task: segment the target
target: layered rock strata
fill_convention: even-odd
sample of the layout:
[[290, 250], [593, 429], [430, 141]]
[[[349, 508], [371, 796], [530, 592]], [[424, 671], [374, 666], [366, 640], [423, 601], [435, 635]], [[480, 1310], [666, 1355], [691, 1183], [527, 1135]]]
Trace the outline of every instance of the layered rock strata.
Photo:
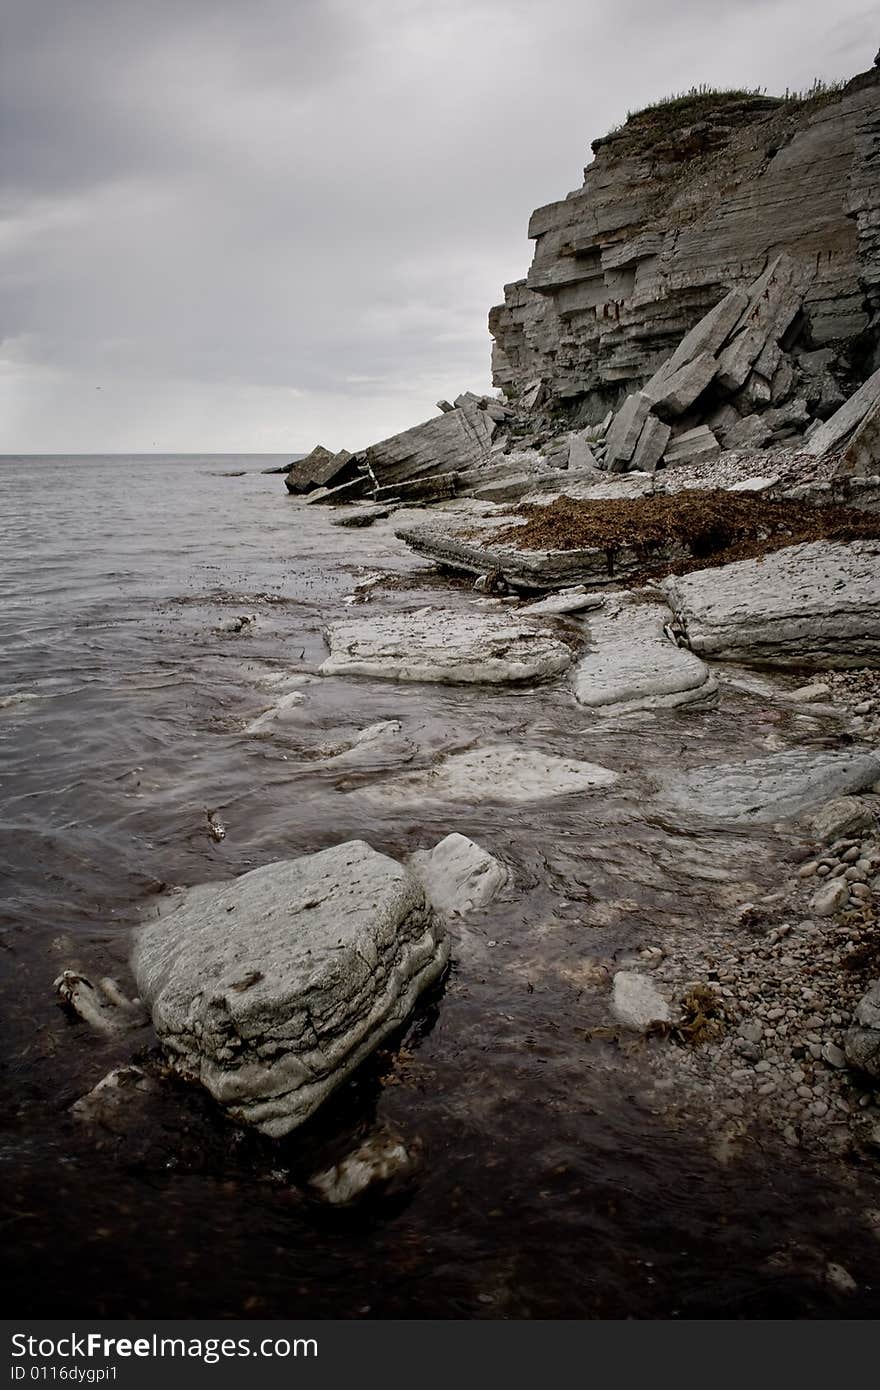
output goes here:
[[[505, 287], [505, 302], [490, 312], [494, 381], [510, 399], [521, 400], [539, 386], [545, 398], [570, 407], [580, 405], [592, 419], [648, 380], [688, 330], [730, 290], [743, 290], [781, 249], [787, 251], [810, 280], [804, 307], [809, 346], [838, 348], [841, 367], [858, 372], [877, 346], [880, 293], [880, 181], [876, 176], [880, 131], [880, 71], [873, 69], [834, 92], [799, 101], [738, 94], [703, 95], [645, 110], [595, 146], [581, 189], [534, 212], [528, 229], [536, 250], [527, 279]], [[735, 377], [743, 365], [729, 364]]]

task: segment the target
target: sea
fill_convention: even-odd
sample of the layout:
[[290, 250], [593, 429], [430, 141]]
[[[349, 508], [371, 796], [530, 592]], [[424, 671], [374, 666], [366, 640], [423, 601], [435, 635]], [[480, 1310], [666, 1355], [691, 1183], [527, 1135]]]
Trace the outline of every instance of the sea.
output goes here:
[[[275, 455], [2, 457], [0, 461], [0, 1194], [7, 1316], [523, 1319], [872, 1317], [880, 1308], [880, 1245], [863, 1216], [880, 1205], [877, 1174], [788, 1148], [774, 1130], [719, 1110], [708, 1081], [698, 1102], [656, 1065], [656, 1042], [625, 1039], [608, 1027], [608, 970], [681, 931], [703, 932], [729, 908], [722, 885], [771, 890], [787, 846], [743, 829], [720, 835], [659, 812], [651, 794], [678, 767], [756, 754], [788, 734], [778, 715], [734, 690], [716, 712], [675, 712], [601, 724], [572, 702], [563, 685], [484, 690], [319, 676], [327, 623], [431, 604], [462, 612], [476, 597], [415, 556], [394, 535], [394, 518], [357, 531], [333, 525], [333, 513], [287, 496]], [[167, 1075], [151, 1029], [106, 1039], [60, 1005], [53, 982], [67, 968], [135, 990], [128, 964], [133, 934], [169, 888], [234, 877], [254, 867], [357, 838], [400, 860], [457, 829], [505, 862], [511, 881], [497, 902], [453, 923], [453, 968], [413, 1018], [301, 1131], [278, 1143], [235, 1127], [200, 1089]], [[536, 804], [499, 802], [488, 785], [478, 805], [383, 801], [382, 784], [397, 771], [381, 757], [341, 773], [331, 757], [379, 720], [399, 720], [413, 751], [408, 767], [431, 766], [454, 750], [508, 743], [599, 763], [621, 774], [613, 789]], [[350, 1208], [329, 1209], [307, 1181], [376, 1131], [397, 1133], [417, 1160], [414, 1175]], [[85, 1124], [70, 1108], [113, 1068], [133, 1063], [163, 1079], [106, 1125]], [[846, 1296], [823, 1276], [829, 1262], [846, 1266], [859, 1288]]]

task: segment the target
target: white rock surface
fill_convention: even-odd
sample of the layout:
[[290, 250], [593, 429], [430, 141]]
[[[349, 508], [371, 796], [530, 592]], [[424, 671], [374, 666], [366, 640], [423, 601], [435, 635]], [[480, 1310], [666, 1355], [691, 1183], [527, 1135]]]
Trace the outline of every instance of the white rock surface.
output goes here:
[[849, 897], [849, 884], [841, 878], [834, 878], [822, 883], [812, 897], [810, 908], [812, 916], [821, 918], [832, 916], [846, 905]]
[[601, 713], [626, 713], [637, 710], [674, 706], [713, 698], [717, 691], [717, 683], [705, 663], [692, 652], [679, 648], [663, 631], [672, 614], [663, 601], [645, 602], [643, 591], [635, 591], [638, 595], [619, 593], [609, 594], [602, 612], [591, 617], [589, 624], [591, 648], [574, 669], [574, 689], [577, 700]]
[[326, 633], [331, 652], [320, 668], [321, 675], [358, 675], [405, 681], [496, 684], [538, 679], [564, 671], [572, 662], [572, 649], [538, 624], [510, 613], [456, 613], [444, 609], [426, 608], [413, 613], [397, 614], [332, 625]]
[[139, 934], [132, 959], [135, 976], [171, 1065], [183, 1075], [199, 1080], [231, 1115], [276, 1138], [301, 1124], [410, 1013], [420, 993], [441, 976], [450, 952], [442, 922], [426, 901], [422, 887], [408, 869], [356, 840], [311, 855], [267, 865], [232, 881], [202, 885], [187, 892]]
[[822, 541], [786, 548], [756, 560], [746, 560], [663, 580], [663, 588], [693, 651], [710, 658], [779, 665], [845, 667], [880, 663], [880, 542], [864, 540], [846, 544]]
[[462, 802], [472, 806], [492, 802], [523, 803], [608, 787], [616, 781], [618, 774], [602, 766], [508, 744], [483, 747], [452, 755], [434, 766], [397, 775], [356, 793], [384, 807], [418, 804], [434, 800]]
[[669, 1022], [671, 1017], [668, 1003], [648, 978], [638, 972], [618, 971], [613, 979], [611, 1007], [615, 1019], [624, 1027], [642, 1032], [655, 1022]]
[[438, 911], [450, 915], [461, 915], [490, 903], [507, 882], [508, 873], [504, 865], [464, 835], [454, 832], [447, 836], [432, 849], [417, 851], [410, 856], [409, 866], [424, 887], [427, 898]]
[[685, 811], [723, 822], [768, 822], [795, 816], [831, 798], [859, 791], [871, 785], [880, 774], [880, 756], [866, 751], [825, 751], [798, 747], [765, 757], [730, 764], [710, 765], [675, 776], [668, 781], [663, 798]]

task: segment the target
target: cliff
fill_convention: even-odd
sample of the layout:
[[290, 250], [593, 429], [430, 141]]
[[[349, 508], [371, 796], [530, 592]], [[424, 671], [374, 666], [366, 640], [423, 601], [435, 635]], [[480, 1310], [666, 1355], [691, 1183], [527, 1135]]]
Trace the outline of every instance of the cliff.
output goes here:
[[835, 90], [797, 99], [738, 94], [695, 93], [633, 115], [622, 128], [593, 143], [594, 159], [585, 170], [583, 188], [533, 213], [529, 230], [536, 250], [527, 278], [505, 287], [505, 303], [490, 310], [494, 383], [511, 400], [533, 399], [538, 381], [547, 405], [579, 422], [596, 421], [654, 374], [686, 333], [732, 288], [746, 289], [781, 251], [792, 258], [806, 287], [803, 307], [785, 345], [826, 350], [822, 360], [845, 395], [880, 364], [880, 67]]

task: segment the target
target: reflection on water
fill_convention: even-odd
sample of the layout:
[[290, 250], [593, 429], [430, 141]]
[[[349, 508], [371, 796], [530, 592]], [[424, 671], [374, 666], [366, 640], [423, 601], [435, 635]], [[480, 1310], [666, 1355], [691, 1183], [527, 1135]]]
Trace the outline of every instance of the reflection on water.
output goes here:
[[[699, 1129], [649, 1086], [638, 1055], [586, 1034], [606, 1019], [608, 967], [638, 948], [722, 922], [732, 903], [773, 885], [786, 842], [690, 826], [651, 799], [669, 770], [763, 752], [794, 737], [786, 721], [749, 692], [731, 693], [717, 710], [599, 723], [560, 686], [503, 692], [316, 678], [326, 621], [360, 611], [472, 602], [466, 589], [372, 589], [367, 609], [344, 606], [357, 581], [380, 570], [426, 570], [393, 539], [393, 521], [354, 534], [286, 497], [280, 479], [259, 473], [272, 459], [0, 461], [5, 566], [0, 577], [0, 965], [5, 995], [0, 1152], [7, 1255], [20, 1313], [134, 1316], [832, 1316], [876, 1313], [880, 1249], [863, 1216], [880, 1205], [877, 1179], [827, 1164], [820, 1176], [767, 1135], [722, 1167]], [[455, 966], [440, 996], [425, 1003], [406, 1038], [363, 1071], [307, 1130], [278, 1146], [233, 1129], [201, 1094], [171, 1080], [136, 1108], [129, 1130], [94, 1134], [73, 1122], [68, 1105], [130, 1054], [132, 1042], [97, 1039], [58, 1010], [50, 984], [63, 965], [117, 975], [126, 987], [130, 932], [163, 885], [200, 883], [357, 836], [398, 858], [454, 830], [468, 834], [510, 866], [512, 882], [495, 903], [456, 926]], [[543, 803], [459, 805], [383, 803], [382, 781], [453, 752], [504, 741], [601, 764], [621, 774], [614, 788]], [[406, 1191], [353, 1212], [329, 1212], [305, 1200], [297, 1184], [379, 1120], [424, 1147], [421, 1174]], [[378, 745], [367, 760], [334, 759], [363, 727], [399, 720], [403, 739]], [[845, 1263], [862, 1291], [846, 1301], [821, 1280], [826, 1261]], [[206, 832], [209, 807], [228, 829], [220, 844]], [[152, 1056], [148, 1031], [133, 1046]]]

